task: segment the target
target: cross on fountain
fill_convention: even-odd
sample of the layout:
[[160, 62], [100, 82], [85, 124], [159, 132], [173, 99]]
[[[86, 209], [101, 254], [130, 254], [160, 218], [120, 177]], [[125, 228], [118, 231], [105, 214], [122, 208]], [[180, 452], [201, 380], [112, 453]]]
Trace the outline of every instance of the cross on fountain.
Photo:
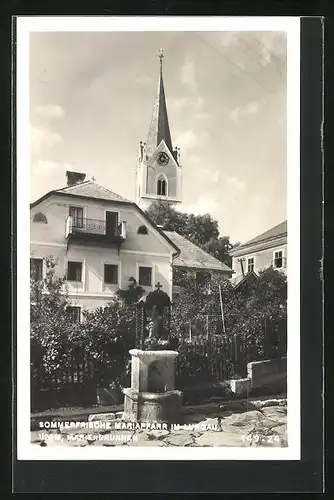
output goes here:
[[162, 287], [163, 287], [160, 283], [159, 281], [155, 286], [155, 289], [156, 287], [159, 292]]

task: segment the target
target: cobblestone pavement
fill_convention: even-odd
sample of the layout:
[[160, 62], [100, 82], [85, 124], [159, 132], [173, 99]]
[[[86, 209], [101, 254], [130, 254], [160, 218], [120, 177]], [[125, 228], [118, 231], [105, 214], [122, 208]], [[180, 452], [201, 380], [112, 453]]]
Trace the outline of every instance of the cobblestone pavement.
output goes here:
[[205, 414], [189, 411], [185, 416], [182, 424], [169, 426], [155, 423], [132, 424], [122, 421], [122, 412], [93, 414], [89, 416], [87, 425], [95, 426], [96, 428], [65, 427], [64, 422], [61, 427], [57, 430], [46, 428], [31, 432], [31, 441], [37, 445], [42, 446], [141, 446], [222, 447], [220, 446], [237, 447], [259, 446], [280, 447], [287, 446], [287, 407], [286, 398], [260, 401], [252, 401], [247, 412], [243, 407], [226, 408], [222, 405], [218, 412]]

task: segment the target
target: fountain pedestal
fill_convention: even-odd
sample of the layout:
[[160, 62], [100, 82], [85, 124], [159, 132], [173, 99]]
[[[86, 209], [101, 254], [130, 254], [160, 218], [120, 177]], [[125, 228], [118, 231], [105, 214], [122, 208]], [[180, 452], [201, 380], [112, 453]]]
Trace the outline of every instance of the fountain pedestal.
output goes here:
[[123, 416], [124, 420], [133, 421], [178, 422], [182, 409], [182, 392], [174, 389], [175, 365], [175, 360], [178, 355], [178, 351], [164, 350], [146, 350], [134, 349], [129, 351], [132, 357], [131, 374], [131, 388], [124, 389], [124, 412]]

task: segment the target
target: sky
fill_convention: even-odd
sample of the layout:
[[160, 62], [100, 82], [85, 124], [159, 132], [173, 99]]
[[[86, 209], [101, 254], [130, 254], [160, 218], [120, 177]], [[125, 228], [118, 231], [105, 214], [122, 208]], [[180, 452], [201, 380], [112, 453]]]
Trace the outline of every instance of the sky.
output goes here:
[[30, 34], [30, 75], [29, 82], [30, 102], [31, 156], [30, 199], [34, 201], [50, 190], [64, 187], [66, 169], [86, 173], [88, 178], [94, 177], [97, 183], [135, 202], [135, 175], [140, 141], [146, 141], [156, 92], [159, 69], [158, 49], [164, 49], [163, 72], [169, 120], [173, 145], [179, 147], [183, 172], [183, 202], [179, 209], [196, 214], [208, 213], [219, 222], [220, 234], [230, 237], [232, 243], [247, 241], [286, 219], [287, 206], [286, 87], [286, 34], [281, 32], [35, 32]]

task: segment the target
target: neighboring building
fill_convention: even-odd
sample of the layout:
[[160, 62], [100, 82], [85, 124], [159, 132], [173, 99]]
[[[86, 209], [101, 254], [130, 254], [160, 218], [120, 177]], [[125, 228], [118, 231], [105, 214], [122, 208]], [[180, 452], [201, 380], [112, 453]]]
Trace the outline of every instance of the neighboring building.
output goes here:
[[246, 275], [252, 271], [256, 273], [268, 267], [272, 266], [277, 269], [285, 270], [287, 265], [287, 221], [284, 221], [267, 231], [241, 245], [231, 250], [230, 254], [232, 257], [232, 266], [235, 276], [232, 280], [234, 284], [241, 282]]
[[137, 204], [145, 211], [154, 200], [162, 200], [174, 205], [182, 202], [182, 168], [180, 164], [180, 153], [178, 148], [173, 149], [170, 131], [167, 110], [162, 70], [162, 62], [163, 56], [161, 53], [160, 58], [160, 68], [157, 93], [147, 139], [146, 143], [140, 143], [138, 163], [137, 165], [136, 200]]
[[259, 280], [259, 276], [254, 272], [256, 271], [251, 271], [249, 272], [243, 276], [243, 275], [236, 276], [236, 277], [232, 279], [232, 284], [234, 285], [234, 289], [237, 291], [245, 291], [245, 290], [253, 285]]
[[[127, 288], [129, 278], [134, 277], [147, 292], [155, 289], [155, 285], [160, 282], [164, 289], [171, 297], [172, 289], [172, 259], [179, 254], [179, 250], [166, 234], [154, 225], [137, 205], [108, 190], [92, 181], [84, 181], [85, 175], [67, 172], [68, 184], [65, 188], [49, 192], [31, 205], [31, 260], [34, 276], [40, 279], [45, 273], [45, 265], [42, 260], [48, 255], [53, 255], [58, 261], [58, 274], [67, 276], [69, 295], [74, 308], [90, 308], [105, 305], [119, 288]], [[79, 314], [80, 309], [74, 309], [74, 313]]]
[[[228, 279], [232, 277], [233, 272], [231, 268], [211, 255], [176, 232], [163, 230], [164, 234], [179, 248], [180, 254], [173, 259], [173, 269], [189, 272], [193, 274], [194, 278], [199, 279], [203, 273], [215, 274]], [[173, 282], [173, 299], [180, 293], [180, 288], [175, 280]]]

